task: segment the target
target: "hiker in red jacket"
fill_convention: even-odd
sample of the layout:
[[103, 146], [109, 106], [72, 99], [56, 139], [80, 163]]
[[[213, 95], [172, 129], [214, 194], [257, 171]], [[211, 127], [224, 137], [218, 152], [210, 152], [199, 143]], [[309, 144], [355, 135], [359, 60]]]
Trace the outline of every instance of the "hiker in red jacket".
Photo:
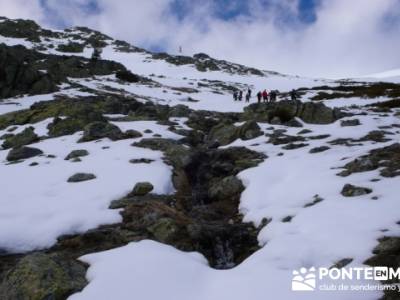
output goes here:
[[265, 89], [262, 94], [263, 100], [264, 102], [268, 102], [268, 93]]

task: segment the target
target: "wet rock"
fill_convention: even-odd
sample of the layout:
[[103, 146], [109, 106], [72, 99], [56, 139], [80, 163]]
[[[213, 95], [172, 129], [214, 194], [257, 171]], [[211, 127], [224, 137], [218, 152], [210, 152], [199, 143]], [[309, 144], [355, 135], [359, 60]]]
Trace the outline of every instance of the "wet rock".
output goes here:
[[81, 157], [88, 156], [89, 154], [90, 153], [86, 150], [82, 149], [83, 150], [74, 150], [69, 153], [65, 158], [65, 160], [68, 160]]
[[28, 127], [20, 133], [10, 137], [6, 138], [2, 146], [5, 149], [13, 148], [17, 148], [26, 145], [39, 141], [39, 137], [35, 134], [34, 129], [33, 127]]
[[130, 196], [142, 196], [146, 195], [151, 192], [154, 188], [154, 187], [151, 183], [147, 182], [138, 182], [134, 187], [131, 193], [130, 192]]
[[272, 134], [270, 134], [266, 135], [270, 137], [268, 143], [272, 143], [274, 145], [281, 145], [288, 144], [296, 142], [301, 142], [307, 140], [302, 136], [294, 136], [282, 134], [282, 133], [277, 131]]
[[68, 178], [68, 182], [73, 183], [75, 183], [87, 181], [95, 179], [97, 177], [93, 174], [87, 173], [77, 173]]
[[353, 197], [360, 196], [372, 193], [372, 189], [368, 188], [355, 186], [350, 184], [346, 184], [343, 188], [341, 192], [342, 195], [346, 197]]
[[66, 299], [70, 295], [83, 289], [87, 283], [85, 278], [86, 270], [85, 266], [78, 261], [57, 255], [52, 255], [41, 253], [33, 253], [22, 258], [6, 275], [3, 281], [0, 285], [0, 299], [30, 299], [45, 300], [49, 299], [60, 300]]
[[321, 147], [317, 147], [310, 149], [309, 153], [313, 154], [322, 152], [326, 151], [330, 149], [330, 147], [326, 146], [319, 146]]
[[113, 141], [115, 141], [123, 138], [123, 134], [121, 130], [116, 126], [112, 124], [104, 122], [93, 122], [95, 123], [88, 124], [85, 128], [83, 135], [79, 142], [86, 142], [100, 139], [104, 138], [108, 138]]
[[43, 154], [43, 152], [39, 149], [31, 147], [22, 147], [20, 148], [15, 148], [9, 151], [7, 158], [8, 161], [16, 161], [30, 158]]
[[361, 125], [360, 121], [358, 120], [360, 119], [352, 119], [348, 120], [345, 120], [341, 121], [341, 126], [344, 127], [357, 126]]

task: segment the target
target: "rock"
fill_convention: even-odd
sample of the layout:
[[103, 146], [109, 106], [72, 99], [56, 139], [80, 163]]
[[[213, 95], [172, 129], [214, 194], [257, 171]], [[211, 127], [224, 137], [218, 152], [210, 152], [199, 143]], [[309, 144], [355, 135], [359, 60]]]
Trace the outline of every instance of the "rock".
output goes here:
[[49, 135], [49, 136], [54, 137], [58, 137], [66, 135], [70, 135], [82, 130], [84, 129], [85, 123], [82, 119], [74, 118], [54, 118], [53, 122], [48, 125]]
[[360, 157], [349, 163], [344, 166], [345, 170], [338, 174], [340, 176], [348, 176], [354, 173], [365, 172], [375, 170], [380, 168], [380, 172], [381, 176], [386, 177], [395, 177], [400, 175], [400, 143], [396, 143], [389, 146], [373, 150], [368, 154]]
[[4, 149], [15, 148], [16, 148], [30, 144], [38, 141], [39, 137], [35, 134], [34, 129], [33, 127], [28, 127], [20, 133], [15, 135], [11, 137], [6, 138], [5, 142], [2, 145]]
[[342, 127], [357, 126], [361, 125], [360, 121], [358, 120], [360, 119], [353, 119], [349, 120], [343, 120], [341, 121], [341, 125]]
[[207, 138], [210, 144], [217, 142], [221, 145], [226, 145], [231, 143], [239, 138], [245, 140], [250, 140], [262, 135], [263, 133], [257, 123], [253, 121], [248, 121], [238, 128], [232, 124], [228, 122], [222, 122], [212, 128]]
[[227, 145], [231, 143], [237, 139], [238, 137], [237, 127], [236, 127], [232, 124], [223, 122], [219, 124], [212, 128], [207, 138], [210, 142], [211, 143], [217, 142], [221, 145]]
[[139, 138], [143, 136], [139, 131], [134, 130], [130, 129], [123, 133], [124, 137], [124, 138], [131, 139]]
[[15, 161], [23, 159], [27, 159], [33, 157], [43, 154], [43, 152], [39, 149], [31, 147], [22, 147], [20, 148], [15, 148], [9, 151], [7, 158], [8, 161]]
[[76, 158], [83, 157], [89, 155], [89, 152], [88, 151], [83, 149], [84, 150], [74, 150], [67, 155], [65, 159], [66, 160], [68, 160]]
[[368, 188], [355, 186], [350, 184], [346, 184], [343, 188], [341, 192], [342, 195], [346, 197], [353, 197], [360, 196], [372, 193], [372, 189]]
[[180, 118], [184, 117], [188, 117], [191, 111], [190, 108], [184, 105], [180, 104], [181, 105], [177, 105], [171, 108], [170, 113], [170, 117], [176, 117]]
[[84, 133], [82, 137], [79, 141], [80, 142], [86, 142], [100, 139], [104, 138], [108, 138], [113, 141], [118, 140], [123, 138], [123, 134], [121, 130], [116, 126], [112, 124], [104, 122], [95, 122], [88, 124], [85, 128]]
[[127, 70], [121, 70], [116, 73], [116, 78], [121, 79], [119, 80], [125, 81], [131, 83], [135, 83], [140, 82], [140, 76], [137, 75]]
[[154, 187], [151, 183], [147, 182], [138, 182], [134, 187], [132, 191], [129, 195], [130, 196], [142, 196], [146, 195], [151, 192], [154, 188]]
[[73, 183], [75, 183], [87, 181], [95, 179], [97, 177], [93, 174], [87, 173], [77, 173], [70, 177], [69, 176], [68, 182]]
[[310, 133], [312, 133], [312, 130], [306, 129], [304, 129], [302, 130], [297, 133], [298, 135], [302, 135]]
[[235, 176], [228, 176], [219, 181], [217, 181], [213, 184], [211, 185], [209, 189], [208, 194], [211, 199], [220, 200], [225, 200], [241, 194], [241, 193], [244, 189], [244, 187], [241, 181]]
[[353, 258], [346, 258], [342, 259], [338, 261], [333, 265], [328, 269], [330, 269], [334, 268], [341, 269], [348, 265], [349, 264], [353, 261]]
[[271, 119], [270, 124], [275, 125], [282, 125], [282, 122], [280, 118], [281, 117], [275, 116]]
[[326, 146], [319, 146], [321, 147], [317, 147], [310, 149], [309, 153], [314, 154], [314, 153], [318, 153], [326, 151], [330, 149], [330, 147]]
[[133, 164], [139, 164], [143, 163], [145, 164], [149, 164], [155, 161], [151, 159], [147, 159], [143, 158], [141, 159], [131, 159], [129, 162]]
[[282, 149], [289, 150], [293, 150], [305, 147], [309, 145], [310, 144], [302, 143], [290, 143], [282, 147]]
[[175, 236], [179, 231], [179, 229], [176, 223], [173, 219], [169, 218], [161, 218], [153, 225], [147, 228], [154, 236], [157, 240], [163, 243], [167, 243], [172, 241], [176, 237]]
[[291, 127], [295, 127], [299, 128], [304, 126], [303, 125], [301, 122], [294, 118], [294, 119], [291, 120], [285, 123], [284, 125]]
[[254, 121], [248, 121], [245, 123], [237, 129], [237, 136], [243, 140], [249, 140], [253, 139], [262, 135], [263, 133], [261, 129], [258, 124]]
[[313, 200], [313, 201], [304, 205], [304, 209], [305, 208], [311, 207], [323, 201], [324, 199], [317, 194], [318, 195], [314, 195]]
[[0, 286], [0, 299], [21, 299], [44, 300], [48, 299], [59, 300], [65, 299], [72, 294], [80, 291], [85, 287], [87, 283], [85, 278], [86, 270], [85, 266], [81, 263], [75, 260], [63, 257], [59, 255], [51, 255], [43, 253], [33, 253], [25, 256], [8, 272]]
[[283, 223], [287, 223], [292, 221], [291, 220], [293, 219], [293, 216], [286, 216], [288, 217], [284, 217], [282, 220]]
[[244, 118], [247, 120], [254, 120], [258, 122], [270, 122], [278, 117], [280, 122], [284, 123], [288, 122], [297, 117], [307, 123], [320, 124], [327, 124], [332, 123], [341, 117], [342, 113], [337, 109], [332, 109], [321, 103], [308, 102], [304, 103], [300, 101], [281, 101], [273, 103], [252, 104], [244, 108]]
[[70, 42], [67, 44], [59, 44], [56, 50], [60, 52], [75, 53], [82, 53], [85, 47], [85, 44], [82, 44], [74, 42]]

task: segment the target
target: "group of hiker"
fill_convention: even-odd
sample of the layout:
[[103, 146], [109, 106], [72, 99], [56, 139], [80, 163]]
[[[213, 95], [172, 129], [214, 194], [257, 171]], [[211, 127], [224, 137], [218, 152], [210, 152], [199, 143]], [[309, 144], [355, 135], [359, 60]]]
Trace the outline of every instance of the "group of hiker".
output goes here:
[[[264, 91], [259, 91], [256, 96], [257, 96], [258, 103], [262, 103], [262, 102], [266, 103], [271, 102], [271, 103], [276, 102], [279, 95], [280, 94], [278, 90], [272, 90], [268, 92], [265, 88]], [[233, 97], [234, 101], [241, 101], [243, 100], [244, 92], [241, 90], [235, 90], [233, 93]], [[296, 101], [299, 97], [296, 91], [293, 89], [287, 94], [291, 97], [289, 98], [293, 101]], [[252, 93], [251, 89], [248, 89], [245, 95], [245, 101], [249, 103], [251, 98], [252, 94]]]
[[[242, 101], [243, 99], [244, 92], [241, 90], [235, 90], [233, 94], [234, 101]], [[245, 101], [249, 103], [252, 95], [252, 93], [251, 89], [248, 89], [245, 96]]]

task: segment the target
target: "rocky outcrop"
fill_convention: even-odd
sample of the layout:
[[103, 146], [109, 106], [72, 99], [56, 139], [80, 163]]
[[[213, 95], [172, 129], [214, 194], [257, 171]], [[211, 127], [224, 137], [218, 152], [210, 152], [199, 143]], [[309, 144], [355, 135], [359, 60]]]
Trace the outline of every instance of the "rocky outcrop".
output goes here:
[[16, 148], [20, 147], [39, 141], [39, 137], [35, 134], [34, 129], [33, 127], [28, 127], [20, 133], [9, 137], [7, 138], [6, 139], [2, 145], [3, 149]]
[[30, 95], [43, 94], [58, 91], [58, 85], [64, 82], [68, 82], [68, 77], [78, 78], [89, 77], [95, 75], [109, 75], [120, 70], [125, 70], [124, 66], [116, 62], [100, 60], [95, 63], [81, 57], [65, 56], [49, 55], [37, 52], [33, 50], [29, 50], [22, 46], [15, 46], [11, 47], [0, 43], [0, 98], [6, 98], [24, 94], [32, 94]]
[[380, 168], [380, 175], [384, 177], [395, 177], [400, 175], [400, 144], [396, 143], [389, 146], [372, 150], [369, 154], [362, 156], [347, 164], [342, 168], [346, 169], [337, 175], [345, 177], [350, 175], [354, 173], [366, 172], [374, 170]]
[[64, 300], [70, 295], [83, 289], [87, 283], [85, 278], [86, 268], [83, 264], [77, 261], [61, 255], [54, 255], [42, 253], [33, 253], [24, 257], [10, 270], [6, 273], [4, 278], [0, 285], [0, 299], [32, 299], [43, 300], [47, 299]]
[[321, 103], [294, 101], [281, 101], [273, 103], [252, 104], [245, 108], [243, 118], [247, 120], [254, 120], [260, 122], [270, 122], [273, 120], [279, 120], [282, 125], [293, 120], [296, 116], [307, 123], [318, 124], [326, 124], [333, 123], [342, 116], [341, 112], [337, 109], [332, 109]]

